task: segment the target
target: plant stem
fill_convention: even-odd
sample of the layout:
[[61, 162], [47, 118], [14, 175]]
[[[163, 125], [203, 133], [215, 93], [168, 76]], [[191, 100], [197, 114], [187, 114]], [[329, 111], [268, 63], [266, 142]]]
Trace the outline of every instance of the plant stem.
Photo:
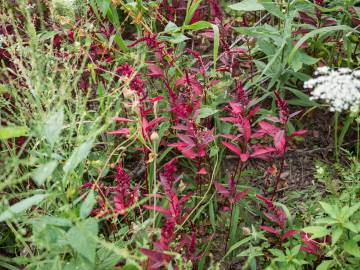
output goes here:
[[334, 136], [335, 152], [336, 163], [337, 162], [339, 162], [339, 153], [338, 136], [338, 122], [339, 114], [337, 111], [335, 114], [335, 119]]

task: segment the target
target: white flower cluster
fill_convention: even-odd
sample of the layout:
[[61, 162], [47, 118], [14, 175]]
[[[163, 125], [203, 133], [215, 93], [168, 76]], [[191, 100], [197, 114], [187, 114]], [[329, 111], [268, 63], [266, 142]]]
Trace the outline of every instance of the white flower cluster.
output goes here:
[[313, 89], [311, 93], [311, 99], [316, 100], [320, 99], [326, 101], [330, 106], [330, 110], [339, 112], [348, 110], [355, 111], [359, 110], [360, 100], [360, 70], [353, 70], [346, 68], [340, 68], [335, 70], [325, 66], [326, 67], [319, 67], [314, 74], [316, 77], [309, 80], [304, 83], [305, 88]]

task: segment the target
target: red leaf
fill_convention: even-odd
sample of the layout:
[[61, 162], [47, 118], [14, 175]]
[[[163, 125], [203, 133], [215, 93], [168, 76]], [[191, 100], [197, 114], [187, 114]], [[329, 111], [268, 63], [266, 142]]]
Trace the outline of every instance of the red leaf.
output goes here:
[[249, 154], [247, 153], [243, 154], [239, 148], [232, 144], [226, 142], [222, 142], [223, 145], [225, 146], [233, 152], [239, 156], [242, 162], [246, 162], [249, 156]]
[[126, 119], [128, 118], [119, 117], [115, 117], [112, 119], [118, 122], [132, 122], [135, 120]]
[[152, 77], [163, 77], [164, 75], [164, 74], [161, 68], [154, 64], [148, 64], [148, 68], [150, 72], [150, 73], [146, 75]]
[[275, 147], [278, 151], [280, 155], [284, 155], [285, 151], [286, 143], [285, 133], [284, 130], [279, 130], [275, 135], [273, 138], [274, 139], [274, 143]]
[[144, 125], [145, 129], [146, 133], [147, 132], [156, 125], [161, 122], [165, 120], [167, 118], [163, 117], [159, 117], [155, 119]]
[[265, 147], [261, 148], [257, 148], [250, 156], [253, 157], [257, 157], [266, 155], [270, 153], [276, 152], [276, 149], [272, 147]]
[[216, 189], [218, 193], [225, 195], [229, 195], [230, 192], [221, 184], [216, 182], [214, 184]]
[[241, 192], [236, 193], [234, 200], [236, 202], [240, 200], [240, 199], [244, 197], [248, 194], [250, 190], [246, 190]]
[[277, 230], [271, 227], [265, 226], [264, 226], [259, 227], [263, 230], [276, 235], [279, 236], [280, 234], [281, 233]]
[[295, 230], [290, 230], [288, 231], [284, 234], [282, 238], [285, 239], [289, 238], [289, 237], [294, 235], [299, 231]]
[[300, 250], [308, 253], [311, 254], [315, 255], [316, 253], [316, 251], [304, 246], [302, 246], [301, 245]]
[[171, 213], [169, 209], [158, 206], [150, 205], [144, 205], [143, 207], [146, 209], [155, 211], [161, 213], [165, 215], [169, 215], [167, 216], [171, 215]]
[[301, 136], [307, 134], [308, 130], [299, 130], [294, 132], [288, 137], [291, 138]]
[[108, 133], [108, 134], [115, 135], [129, 135], [130, 133], [129, 129], [127, 128], [122, 128], [120, 129], [115, 131], [109, 132]]
[[260, 130], [265, 133], [269, 135], [273, 135], [277, 133], [279, 130], [279, 128], [274, 125], [271, 124], [265, 121], [261, 121], [260, 123], [259, 121], [259, 125], [261, 129]]
[[197, 174], [202, 175], [206, 175], [207, 173], [206, 169], [205, 168], [201, 168], [197, 173]]

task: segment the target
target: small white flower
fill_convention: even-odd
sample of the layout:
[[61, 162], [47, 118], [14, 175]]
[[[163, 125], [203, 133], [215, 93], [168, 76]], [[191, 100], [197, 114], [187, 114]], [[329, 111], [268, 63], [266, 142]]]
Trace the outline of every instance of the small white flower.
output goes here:
[[350, 110], [354, 111], [360, 104], [360, 70], [353, 71], [347, 68], [340, 68], [336, 70], [333, 70], [326, 66], [324, 67], [319, 67], [314, 73], [316, 77], [309, 80], [304, 83], [305, 88], [312, 89], [310, 100], [323, 100], [330, 105], [330, 110], [340, 112]]

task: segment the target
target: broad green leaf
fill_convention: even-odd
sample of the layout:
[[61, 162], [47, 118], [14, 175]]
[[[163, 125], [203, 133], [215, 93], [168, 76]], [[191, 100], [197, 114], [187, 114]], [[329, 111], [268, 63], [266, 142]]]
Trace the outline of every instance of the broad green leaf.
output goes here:
[[345, 251], [355, 257], [360, 258], [360, 250], [358, 245], [356, 241], [352, 240], [347, 240], [344, 244], [343, 248], [344, 248]]
[[291, 51], [288, 57], [288, 62], [290, 65], [296, 53], [301, 46], [303, 44], [309, 39], [317, 35], [322, 35], [332, 33], [330, 32], [342, 31], [355, 32], [359, 32], [348, 26], [344, 25], [335, 25], [337, 26], [332, 26], [320, 28], [312, 31], [306, 34], [301, 38], [299, 40]]
[[345, 213], [347, 218], [350, 218], [360, 207], [360, 203], [358, 203], [356, 204], [348, 209], [349, 210]]
[[42, 134], [48, 142], [52, 145], [58, 140], [60, 134], [63, 127], [64, 116], [64, 112], [63, 108], [60, 108], [59, 110], [52, 113], [50, 115], [46, 120], [43, 126], [42, 133]]
[[170, 37], [166, 37], [165, 39], [170, 42], [176, 44], [183, 42], [189, 39], [188, 37], [181, 33], [177, 33]]
[[212, 24], [213, 34], [214, 44], [213, 49], [213, 53], [214, 69], [216, 69], [216, 65], [217, 61], [219, 47], [220, 41], [220, 35], [218, 26], [214, 24]]
[[343, 233], [343, 229], [339, 227], [340, 228], [337, 228], [333, 231], [332, 236], [332, 245], [335, 245], [339, 239], [342, 235]]
[[206, 21], [200, 21], [196, 22], [190, 25], [183, 26], [182, 29], [187, 30], [194, 30], [192, 31], [200, 30], [204, 29], [211, 28], [211, 23], [210, 23]]
[[95, 263], [96, 251], [96, 239], [98, 232], [98, 225], [95, 219], [88, 219], [72, 227], [67, 233], [67, 241], [72, 248], [87, 259], [92, 263]]
[[33, 179], [38, 186], [42, 185], [45, 181], [53, 172], [56, 168], [58, 164], [58, 161], [54, 160], [42, 165], [37, 168], [32, 172], [33, 178]]
[[264, 6], [256, 0], [243, 0], [242, 2], [230, 5], [229, 4], [229, 8], [238, 11], [260, 11], [265, 10]]
[[281, 250], [277, 249], [269, 249], [270, 253], [274, 255], [275, 256], [280, 257], [284, 256], [284, 254]]
[[332, 267], [333, 261], [334, 260], [325, 260], [321, 262], [321, 264], [317, 266], [316, 270], [326, 270], [330, 269], [331, 265]]
[[175, 23], [174, 23], [170, 21], [165, 27], [164, 32], [165, 33], [174, 32], [180, 29], [179, 28]]
[[198, 119], [202, 119], [208, 117], [217, 113], [219, 111], [213, 108], [205, 106], [198, 110], [199, 113], [198, 118]]
[[333, 218], [337, 218], [336, 217], [337, 214], [335, 209], [329, 204], [324, 202], [320, 202], [320, 204], [326, 213]]
[[281, 19], [284, 19], [284, 14], [281, 10], [278, 4], [272, 1], [268, 0], [258, 0], [259, 4], [263, 6], [266, 11], [277, 17]]
[[89, 215], [94, 206], [96, 202], [93, 189], [88, 194], [86, 198], [82, 204], [80, 210], [80, 218], [84, 219], [85, 218]]
[[329, 230], [324, 227], [318, 226], [308, 226], [303, 229], [304, 232], [312, 234], [311, 235], [311, 237], [312, 239], [319, 238], [323, 237], [329, 234], [330, 233]]
[[19, 137], [23, 136], [27, 136], [28, 132], [28, 131], [27, 127], [23, 126], [13, 126], [9, 127], [0, 127], [0, 139], [6, 140], [7, 139]]
[[291, 66], [295, 72], [299, 71], [302, 68], [304, 64], [307, 65], [312, 65], [319, 61], [319, 59], [315, 58], [314, 58], [302, 52], [298, 51], [295, 55], [293, 59], [292, 58]]
[[12, 205], [6, 210], [2, 213], [0, 215], [0, 222], [2, 222], [12, 218], [17, 214], [21, 213], [35, 205], [39, 204], [42, 200], [46, 198], [48, 196], [45, 194], [36, 194], [19, 202]]
[[346, 222], [343, 226], [349, 230], [355, 233], [358, 233], [360, 228], [351, 222]]
[[72, 155], [70, 157], [66, 162], [63, 168], [64, 173], [68, 173], [77, 167], [88, 155], [92, 147], [94, 142], [94, 138], [90, 138], [92, 139], [89, 139], [83, 143], [73, 151]]

